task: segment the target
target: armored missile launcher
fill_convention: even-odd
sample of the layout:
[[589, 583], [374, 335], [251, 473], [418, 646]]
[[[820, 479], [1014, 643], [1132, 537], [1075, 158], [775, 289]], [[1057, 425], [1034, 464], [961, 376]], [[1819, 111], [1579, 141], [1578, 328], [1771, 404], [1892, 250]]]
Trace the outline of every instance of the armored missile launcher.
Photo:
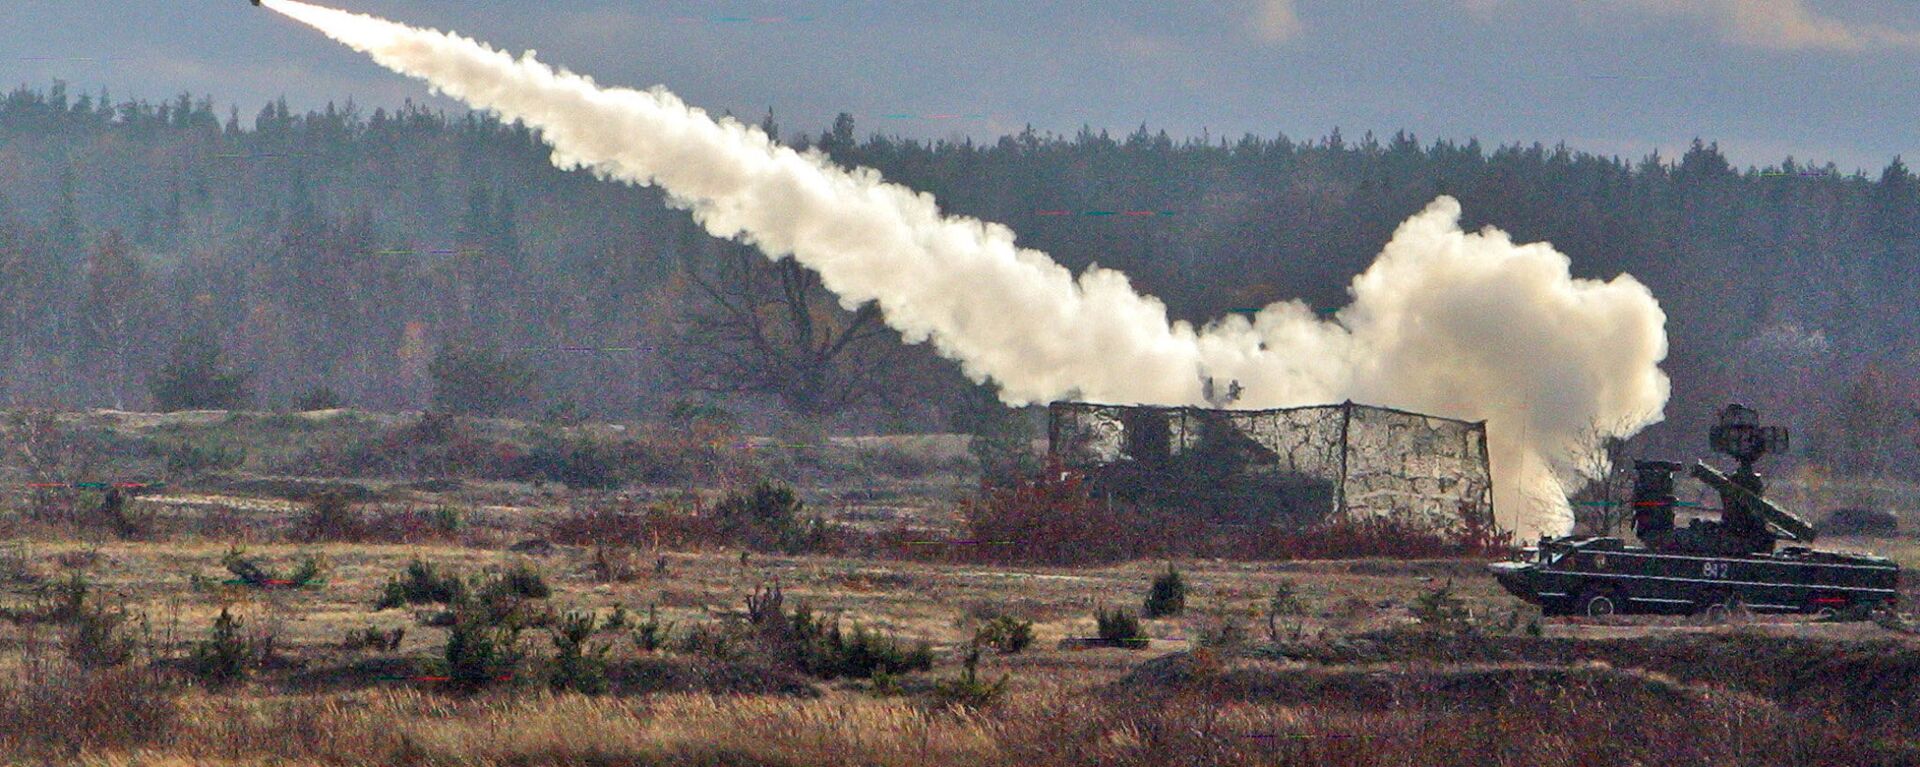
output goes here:
[[1722, 503], [1720, 521], [1694, 520], [1688, 527], [1676, 527], [1673, 475], [1682, 465], [1664, 461], [1635, 461], [1634, 528], [1640, 547], [1612, 537], [1543, 539], [1537, 546], [1523, 550], [1518, 560], [1490, 565], [1495, 578], [1510, 592], [1541, 607], [1546, 614], [1599, 616], [1620, 613], [1725, 613], [1736, 610], [1773, 613], [1803, 613], [1859, 617], [1897, 604], [1899, 569], [1892, 561], [1881, 557], [1814, 550], [1803, 544], [1774, 549], [1780, 540], [1809, 545], [1816, 535], [1812, 525], [1764, 498], [1764, 483], [1751, 466], [1761, 455], [1786, 449], [1785, 429], [1758, 426], [1755, 412], [1736, 404], [1723, 410], [1710, 438], [1715, 449], [1738, 460], [1741, 468], [1731, 476], [1698, 462], [1688, 472], [1719, 493]]

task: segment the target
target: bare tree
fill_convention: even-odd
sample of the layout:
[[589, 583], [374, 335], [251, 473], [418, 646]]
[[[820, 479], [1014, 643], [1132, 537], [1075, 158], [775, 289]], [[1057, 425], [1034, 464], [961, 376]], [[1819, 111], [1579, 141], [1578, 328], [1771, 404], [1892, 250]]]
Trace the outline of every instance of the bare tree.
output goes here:
[[1571, 468], [1585, 483], [1569, 496], [1577, 531], [1593, 535], [1614, 535], [1633, 517], [1632, 490], [1634, 480], [1630, 455], [1633, 439], [1616, 436], [1625, 430], [1626, 424], [1643, 422], [1645, 418], [1633, 417], [1607, 423], [1593, 421], [1579, 431], [1578, 443], [1586, 449], [1576, 452], [1580, 457]]
[[105, 359], [115, 409], [125, 410], [125, 390], [132, 344], [135, 336], [150, 314], [151, 300], [143, 267], [118, 231], [109, 231], [88, 260], [86, 268], [87, 289], [85, 306], [82, 313], [87, 333]]
[[897, 378], [890, 369], [904, 357], [902, 344], [884, 323], [877, 305], [870, 302], [848, 312], [822, 287], [818, 275], [789, 258], [771, 262], [747, 247], [727, 242], [709, 263], [690, 264], [682, 276], [686, 286], [665, 358], [676, 378], [689, 388], [712, 392], [749, 392], [773, 395], [796, 414], [819, 419], [867, 404], [897, 404]]

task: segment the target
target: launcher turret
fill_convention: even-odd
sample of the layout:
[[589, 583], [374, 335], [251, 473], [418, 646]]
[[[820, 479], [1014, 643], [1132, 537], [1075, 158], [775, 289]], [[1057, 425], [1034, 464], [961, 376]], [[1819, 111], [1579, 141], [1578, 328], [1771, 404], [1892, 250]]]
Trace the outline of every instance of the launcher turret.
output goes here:
[[1815, 528], [1807, 522], [1706, 464], [1696, 462], [1690, 469], [1691, 475], [1718, 491], [1723, 499], [1723, 524], [1736, 527], [1732, 519], [1737, 508], [1741, 515], [1758, 521], [1769, 537], [1810, 544], [1816, 536]]
[[1696, 520], [1690, 527], [1675, 529], [1673, 523], [1672, 475], [1681, 465], [1662, 461], [1636, 461], [1635, 508], [1635, 532], [1651, 549], [1727, 555], [1770, 552], [1778, 539], [1809, 544], [1816, 536], [1812, 525], [1764, 498], [1764, 482], [1752, 465], [1765, 454], [1784, 452], [1788, 443], [1788, 432], [1779, 426], [1760, 426], [1756, 411], [1735, 403], [1723, 409], [1709, 435], [1712, 448], [1739, 461], [1739, 469], [1730, 476], [1697, 461], [1688, 472], [1721, 494], [1721, 519], [1717, 522]]

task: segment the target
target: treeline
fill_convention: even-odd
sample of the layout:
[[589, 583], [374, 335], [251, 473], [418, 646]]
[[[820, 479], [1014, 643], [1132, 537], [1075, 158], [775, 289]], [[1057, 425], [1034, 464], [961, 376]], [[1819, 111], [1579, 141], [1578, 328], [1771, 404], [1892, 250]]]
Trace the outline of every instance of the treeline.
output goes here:
[[[249, 370], [258, 405], [289, 405], [320, 387], [367, 408], [423, 408], [432, 397], [427, 365], [450, 342], [516, 355], [539, 374], [529, 409], [563, 402], [589, 415], [629, 417], [668, 408], [703, 380], [684, 369], [688, 318], [711, 318], [712, 283], [740, 275], [709, 267], [740, 246], [710, 241], [657, 194], [551, 168], [537, 133], [476, 114], [448, 115], [413, 105], [365, 114], [352, 104], [299, 114], [277, 101], [248, 119], [189, 96], [158, 104], [70, 94], [58, 86], [13, 91], [0, 106], [0, 362], [8, 398], [69, 406], [151, 406], [146, 376], [163, 365], [176, 338], [196, 330], [217, 338], [231, 364]], [[1765, 168], [1735, 169], [1713, 143], [1697, 143], [1680, 157], [1605, 158], [1561, 146], [1498, 146], [1396, 135], [1174, 139], [1144, 126], [1120, 138], [1086, 128], [1071, 137], [1027, 131], [986, 143], [866, 136], [844, 115], [824, 132], [781, 137], [935, 195], [947, 211], [1005, 223], [1073, 269], [1096, 262], [1122, 270], [1188, 320], [1295, 296], [1332, 308], [1400, 222], [1441, 193], [1461, 198], [1470, 227], [1494, 224], [1523, 241], [1547, 240], [1572, 257], [1577, 275], [1605, 278], [1628, 271], [1650, 286], [1668, 313], [1676, 396], [1652, 449], [1702, 454], [1705, 423], [1718, 405], [1741, 399], [1794, 426], [1803, 453], [1851, 474], [1912, 470], [1915, 465], [1913, 394], [1920, 354], [1912, 333], [1920, 290], [1920, 183], [1898, 158], [1874, 176], [1787, 160]], [[896, 396], [838, 397], [830, 408], [785, 391], [733, 404], [868, 413], [868, 423], [935, 424], [972, 397], [954, 371], [915, 349], [905, 360], [869, 353], [847, 377]], [[732, 381], [757, 362], [749, 350], [723, 350]], [[867, 322], [825, 304], [847, 332]]]

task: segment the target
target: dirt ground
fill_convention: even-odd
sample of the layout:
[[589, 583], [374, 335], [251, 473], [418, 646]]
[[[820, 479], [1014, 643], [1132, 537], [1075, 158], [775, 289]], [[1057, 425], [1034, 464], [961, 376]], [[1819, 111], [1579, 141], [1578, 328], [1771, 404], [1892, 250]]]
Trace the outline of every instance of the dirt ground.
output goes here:
[[[740, 548], [673, 549], [638, 540], [579, 546], [544, 542], [554, 522], [591, 503], [648, 502], [687, 493], [686, 488], [647, 488], [591, 495], [515, 482], [327, 479], [230, 471], [137, 497], [128, 510], [152, 524], [146, 540], [126, 540], [94, 527], [51, 524], [15, 507], [0, 545], [0, 607], [20, 615], [76, 573], [89, 580], [105, 604], [135, 616], [142, 660], [179, 669], [225, 609], [256, 639], [271, 636], [276, 658], [228, 690], [170, 681], [157, 693], [121, 678], [133, 671], [82, 672], [57, 661], [74, 629], [31, 620], [0, 620], [0, 727], [22, 755], [0, 763], [197, 764], [1022, 764], [1687, 764], [1920, 763], [1920, 640], [1890, 623], [1815, 623], [1801, 617], [1551, 619], [1502, 592], [1478, 560], [1150, 561], [1071, 569], [743, 552]], [[749, 596], [777, 583], [787, 603], [932, 647], [934, 668], [895, 680], [811, 679], [761, 666], [716, 664], [673, 652], [643, 652], [625, 631], [601, 634], [617, 682], [609, 695], [554, 694], [524, 683], [476, 697], [455, 696], [417, 671], [444, 654], [449, 630], [429, 624], [434, 606], [374, 610], [385, 585], [416, 559], [467, 575], [530, 566], [550, 585], [556, 612], [654, 614], [675, 633], [745, 615]], [[833, 521], [869, 531], [909, 525], [936, 542], [960, 539], [954, 500], [968, 493], [963, 442], [872, 438], [846, 443], [801, 495]], [[415, 543], [291, 542], [313, 491], [354, 485], [359, 512], [445, 513], [454, 524]], [[984, 653], [977, 677], [1007, 680], [994, 702], [978, 709], [935, 705], [933, 691], [957, 678], [975, 629], [998, 614], [1032, 621], [1036, 641], [1022, 653]], [[1189, 585], [1184, 612], [1143, 622], [1145, 648], [1087, 647], [1098, 608], [1140, 609], [1151, 580], [1173, 565]], [[234, 548], [266, 570], [284, 575], [309, 558], [322, 564], [321, 579], [305, 589], [261, 589], [234, 582], [221, 560]], [[1821, 547], [1875, 552], [1920, 567], [1920, 538], [1822, 539]], [[93, 415], [147, 429], [228, 423], [220, 416]], [[1458, 624], [1422, 623], [1414, 606], [1442, 592], [1467, 611]], [[393, 649], [348, 649], [343, 640], [361, 630], [405, 630]], [[1269, 600], [1282, 587], [1298, 597], [1299, 614], [1268, 617]], [[1903, 605], [1920, 605], [1920, 583], [1905, 579]], [[552, 651], [544, 631], [525, 638], [535, 654]], [[308, 414], [324, 426], [347, 416]]]

